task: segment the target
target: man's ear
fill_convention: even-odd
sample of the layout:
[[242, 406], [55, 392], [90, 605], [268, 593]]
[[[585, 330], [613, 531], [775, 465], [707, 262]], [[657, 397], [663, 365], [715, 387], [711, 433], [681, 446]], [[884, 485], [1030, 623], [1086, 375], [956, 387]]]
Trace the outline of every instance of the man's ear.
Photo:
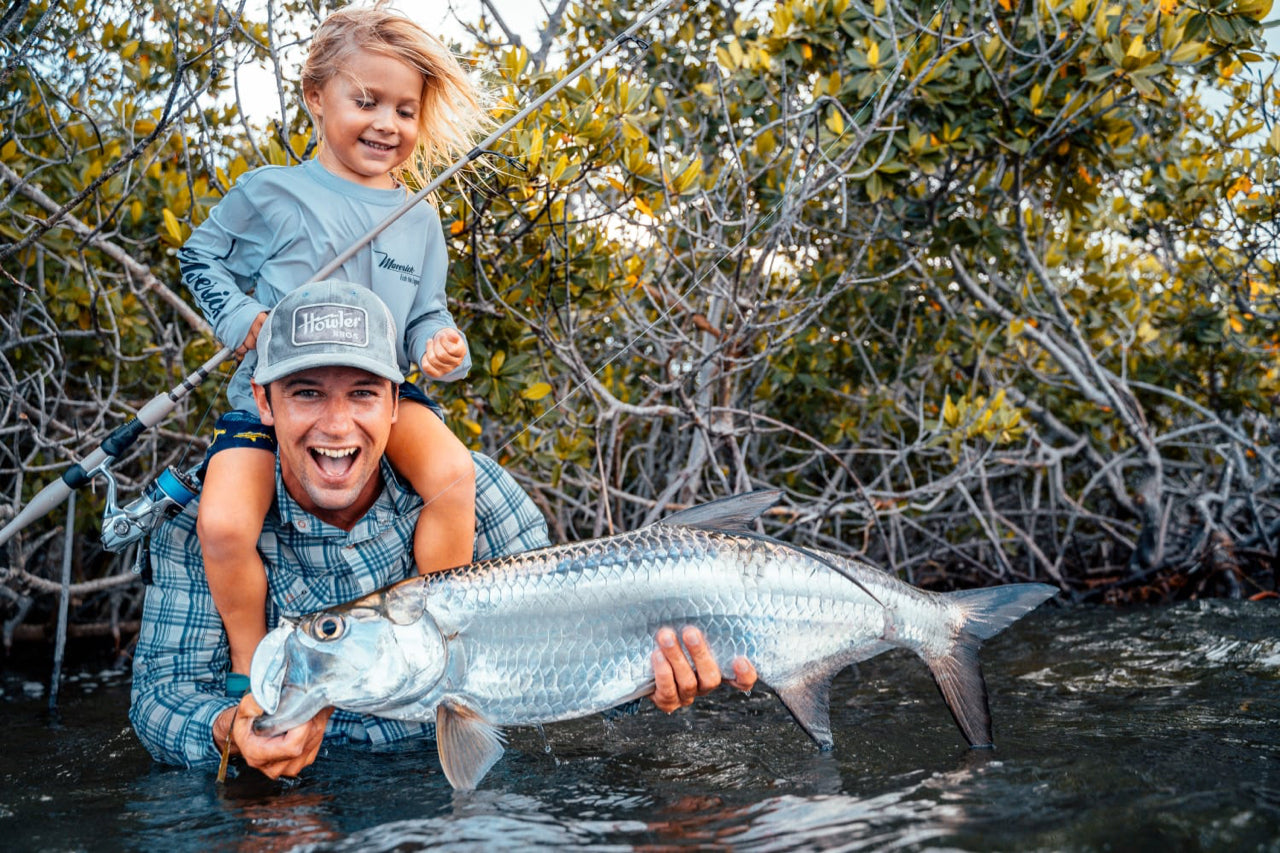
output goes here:
[[251, 386], [259, 412], [260, 419], [264, 425], [270, 426], [274, 426], [274, 420], [271, 409], [269, 396], [266, 389], [255, 381], [251, 381]]
[[391, 384], [392, 394], [392, 410], [390, 422], [394, 424], [398, 417], [398, 409], [400, 398], [399, 387], [394, 383]]

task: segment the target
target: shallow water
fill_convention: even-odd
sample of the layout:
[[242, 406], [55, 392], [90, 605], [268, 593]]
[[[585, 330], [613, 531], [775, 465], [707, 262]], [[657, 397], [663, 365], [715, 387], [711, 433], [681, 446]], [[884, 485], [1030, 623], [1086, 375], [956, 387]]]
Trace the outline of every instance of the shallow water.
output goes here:
[[753, 850], [1280, 850], [1280, 607], [1273, 603], [1210, 602], [1134, 611], [1042, 608], [987, 644], [983, 652], [998, 746], [993, 752], [967, 750], [922, 664], [895, 652], [840, 675], [833, 688], [834, 753], [818, 754], [772, 695], [721, 694], [668, 718], [651, 709], [613, 723], [595, 719], [511, 732], [511, 747], [474, 794], [454, 794], [442, 776], [431, 745], [388, 755], [353, 749], [331, 749], [299, 780], [276, 784], [245, 772], [218, 790], [210, 774], [154, 766], [127, 726], [127, 679], [120, 673], [81, 673], [61, 686], [61, 724], [51, 727], [38, 686], [6, 673], [0, 705], [4, 747], [0, 778], [0, 847], [12, 850], [282, 850], [557, 849], [574, 845], [599, 850], [686, 848]]

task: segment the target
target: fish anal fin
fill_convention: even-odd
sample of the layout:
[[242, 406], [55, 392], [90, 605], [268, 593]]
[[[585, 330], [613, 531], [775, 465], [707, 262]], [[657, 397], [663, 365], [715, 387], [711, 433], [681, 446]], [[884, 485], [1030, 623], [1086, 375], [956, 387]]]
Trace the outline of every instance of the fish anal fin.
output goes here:
[[455, 701], [446, 701], [436, 707], [436, 737], [439, 756], [444, 774], [454, 789], [472, 791], [502, 755], [505, 741], [500, 729], [470, 707]]
[[993, 743], [987, 690], [978, 657], [979, 639], [962, 632], [949, 655], [927, 661], [937, 686], [962, 733], [971, 746], [977, 748], [992, 748]]
[[774, 690], [797, 723], [823, 752], [831, 750], [834, 745], [830, 727], [829, 705], [831, 674], [816, 674], [812, 677], [797, 679], [780, 686], [774, 684]]
[[758, 490], [742, 494], [725, 497], [678, 511], [659, 520], [659, 524], [691, 527], [709, 530], [736, 532], [747, 528], [768, 509], [776, 504], [781, 496], [781, 490]]

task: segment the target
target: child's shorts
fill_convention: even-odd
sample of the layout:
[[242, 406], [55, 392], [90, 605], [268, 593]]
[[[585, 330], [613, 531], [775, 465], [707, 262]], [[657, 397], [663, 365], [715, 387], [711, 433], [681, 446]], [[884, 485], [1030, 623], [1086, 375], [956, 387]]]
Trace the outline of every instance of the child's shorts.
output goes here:
[[[264, 425], [257, 413], [244, 410], [234, 410], [221, 415], [215, 424], [213, 437], [199, 474], [202, 479], [213, 456], [217, 453], [230, 448], [250, 447], [275, 453], [277, 449], [274, 427]], [[443, 409], [414, 384], [405, 381], [399, 388], [399, 396], [402, 401], [407, 400], [425, 406], [444, 421]]]

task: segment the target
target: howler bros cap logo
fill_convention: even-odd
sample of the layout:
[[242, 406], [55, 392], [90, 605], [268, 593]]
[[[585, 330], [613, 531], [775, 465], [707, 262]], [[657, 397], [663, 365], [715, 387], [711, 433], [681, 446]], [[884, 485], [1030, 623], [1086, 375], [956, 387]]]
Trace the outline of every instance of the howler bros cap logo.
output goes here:
[[367, 312], [362, 308], [330, 303], [318, 303], [299, 307], [294, 311], [291, 336], [293, 345], [299, 346], [333, 344], [358, 347], [367, 347], [369, 343], [369, 325]]

